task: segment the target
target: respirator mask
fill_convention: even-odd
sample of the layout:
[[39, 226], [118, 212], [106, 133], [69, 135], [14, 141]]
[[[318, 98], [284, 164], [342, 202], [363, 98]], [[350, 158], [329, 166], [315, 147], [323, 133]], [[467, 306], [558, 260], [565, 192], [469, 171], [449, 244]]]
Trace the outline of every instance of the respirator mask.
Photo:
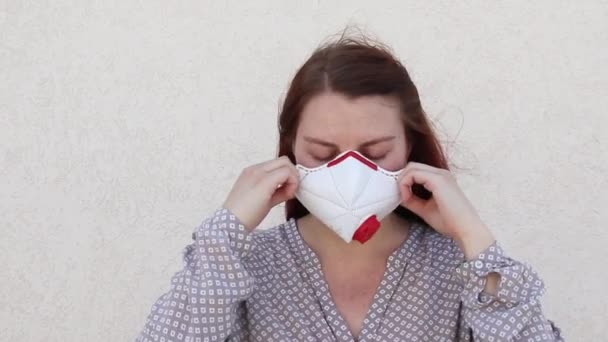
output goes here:
[[347, 242], [354, 240], [364, 243], [370, 239], [380, 227], [380, 221], [400, 205], [401, 199], [397, 177], [403, 169], [396, 171], [389, 171], [380, 167], [357, 151], [349, 150], [341, 153], [332, 160], [320, 166], [313, 168], [308, 168], [300, 164], [295, 165], [299, 175], [299, 186], [295, 196], [307, 210]]

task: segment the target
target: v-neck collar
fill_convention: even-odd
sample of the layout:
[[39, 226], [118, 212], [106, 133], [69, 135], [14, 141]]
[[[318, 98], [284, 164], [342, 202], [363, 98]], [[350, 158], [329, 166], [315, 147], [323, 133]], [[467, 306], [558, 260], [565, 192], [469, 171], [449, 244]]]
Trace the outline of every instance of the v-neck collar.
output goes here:
[[400, 280], [404, 275], [408, 262], [412, 257], [420, 239], [420, 235], [423, 229], [417, 221], [410, 222], [410, 229], [404, 242], [389, 255], [382, 279], [376, 290], [370, 306], [363, 321], [361, 330], [358, 339], [355, 339], [342, 316], [339, 312], [330, 292], [329, 287], [322, 270], [320, 261], [317, 255], [303, 239], [298, 229], [295, 217], [287, 221], [287, 233], [289, 242], [297, 255], [297, 260], [303, 275], [309, 282], [314, 291], [321, 309], [332, 332], [337, 341], [360, 342], [371, 341], [374, 337]]

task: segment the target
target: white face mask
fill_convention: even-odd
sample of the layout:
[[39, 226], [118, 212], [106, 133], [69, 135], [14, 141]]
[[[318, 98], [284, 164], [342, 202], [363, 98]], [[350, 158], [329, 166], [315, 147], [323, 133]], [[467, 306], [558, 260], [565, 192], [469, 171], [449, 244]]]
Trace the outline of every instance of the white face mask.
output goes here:
[[343, 152], [331, 161], [323, 165], [313, 168], [308, 168], [300, 164], [296, 165], [300, 178], [300, 183], [295, 195], [305, 208], [347, 242], [354, 240], [364, 243], [371, 238], [378, 229], [381, 220], [399, 206], [401, 199], [397, 179], [398, 175], [403, 169], [396, 171], [390, 171], [383, 169], [356, 151], [349, 150]]

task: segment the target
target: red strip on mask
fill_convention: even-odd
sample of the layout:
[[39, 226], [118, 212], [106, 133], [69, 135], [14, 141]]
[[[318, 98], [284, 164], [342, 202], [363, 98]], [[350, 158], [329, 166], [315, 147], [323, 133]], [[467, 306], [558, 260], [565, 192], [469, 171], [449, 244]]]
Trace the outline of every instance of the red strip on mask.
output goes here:
[[329, 162], [327, 167], [331, 167], [338, 164], [343, 161], [348, 157], [352, 157], [360, 161], [369, 167], [374, 170], [377, 170], [377, 165], [371, 162], [364, 158], [360, 155], [352, 151], [349, 151], [337, 159], [333, 161]]

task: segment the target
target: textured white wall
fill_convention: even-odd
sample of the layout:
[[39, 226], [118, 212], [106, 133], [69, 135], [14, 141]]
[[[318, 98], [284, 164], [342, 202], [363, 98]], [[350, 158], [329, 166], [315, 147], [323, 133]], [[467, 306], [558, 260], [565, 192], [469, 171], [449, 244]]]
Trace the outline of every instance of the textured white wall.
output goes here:
[[[181, 251], [190, 241], [191, 231], [223, 201], [242, 167], [275, 157], [277, 107], [291, 76], [321, 40], [352, 22], [360, 25], [393, 47], [416, 81], [426, 109], [438, 125], [463, 188], [511, 255], [531, 263], [545, 279], [548, 290], [544, 302], [546, 314], [560, 325], [570, 341], [599, 341], [605, 337], [608, 302], [606, 293], [608, 134], [608, 4], [604, 1], [568, 1], [453, 2], [387, 1], [268, 1], [264, 2], [60, 1], [56, 3], [0, 0], [0, 273], [0, 340], [5, 341], [124, 341], [133, 339], [142, 327], [153, 301], [169, 288], [171, 275], [181, 268]], [[265, 228], [281, 221], [282, 208], [275, 208], [263, 224]]]

